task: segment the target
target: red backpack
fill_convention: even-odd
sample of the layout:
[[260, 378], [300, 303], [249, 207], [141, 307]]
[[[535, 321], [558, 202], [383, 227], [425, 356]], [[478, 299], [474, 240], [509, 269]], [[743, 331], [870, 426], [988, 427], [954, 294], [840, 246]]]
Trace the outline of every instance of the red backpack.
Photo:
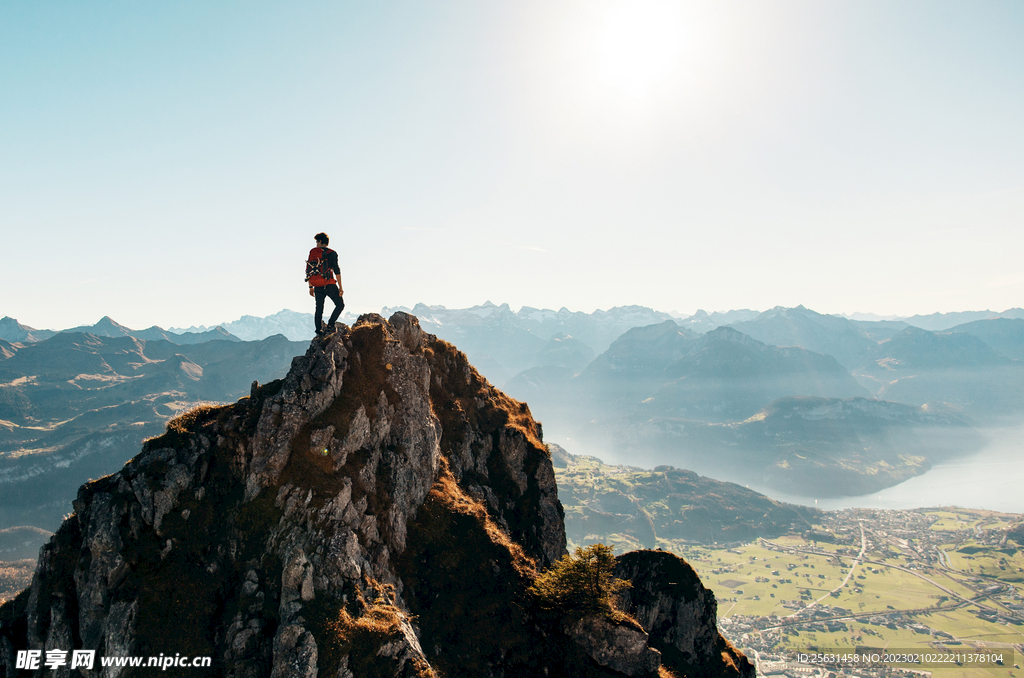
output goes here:
[[333, 251], [328, 248], [324, 247], [322, 248], [313, 248], [310, 252], [309, 258], [306, 262], [306, 274], [305, 278], [307, 282], [314, 286], [322, 286], [335, 283], [334, 273], [330, 268], [328, 264], [327, 254]]

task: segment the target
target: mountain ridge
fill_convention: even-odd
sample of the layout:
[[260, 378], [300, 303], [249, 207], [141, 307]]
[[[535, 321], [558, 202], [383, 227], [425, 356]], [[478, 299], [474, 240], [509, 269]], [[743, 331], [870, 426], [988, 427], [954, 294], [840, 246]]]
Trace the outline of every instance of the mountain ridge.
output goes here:
[[[466, 310], [417, 304], [441, 339], [455, 339], [482, 374], [515, 396], [528, 400], [553, 439], [566, 444], [595, 418], [620, 420], [625, 430], [636, 431], [635, 417], [651, 420], [741, 424], [780, 397], [869, 397], [911, 405], [958, 408], [979, 426], [1004, 426], [1024, 415], [1024, 370], [1016, 355], [1024, 355], [1023, 320], [1007, 318], [983, 320], [936, 334], [899, 321], [847, 319], [818, 313], [803, 307], [776, 307], [762, 313], [696, 314], [692, 318], [734, 321], [735, 327], [711, 329], [635, 305], [590, 313], [524, 307], [519, 311], [489, 302]], [[136, 376], [146, 376], [157, 390], [196, 391], [189, 385], [233, 378], [211, 362], [212, 348], [226, 342], [205, 341], [193, 348], [174, 349], [195, 364], [161, 355], [162, 366], [139, 367]], [[13, 383], [27, 375], [12, 369], [29, 346], [0, 340], [0, 439], [9, 434], [20, 412], [40, 405], [33, 400], [55, 392], [52, 379], [43, 390], [41, 382]], [[129, 379], [107, 371], [88, 381], [77, 374], [96, 372], [86, 365], [62, 377], [77, 390], [72, 398], [82, 398], [103, 383], [128, 389]], [[580, 337], [609, 336], [621, 326], [654, 319], [654, 324], [630, 328], [614, 339], [599, 355]], [[309, 314], [286, 312], [269, 317], [274, 323], [300, 322], [307, 337], [312, 325]], [[586, 451], [616, 459], [623, 451], [598, 448]], [[770, 341], [755, 345], [756, 337], [731, 333], [742, 327]], [[108, 319], [105, 332], [124, 334]], [[89, 418], [113, 417], [114, 409]], [[215, 400], [219, 396], [205, 392], [197, 396]], [[664, 333], [664, 348], [653, 336]], [[167, 414], [167, 403], [153, 403]], [[615, 432], [609, 440], [629, 439]], [[138, 401], [146, 394], [138, 393], [127, 400]], [[238, 355], [249, 350], [243, 342]], [[246, 385], [235, 384], [235, 394]]]
[[233, 335], [220, 326], [205, 328], [201, 331], [177, 333], [155, 326], [142, 330], [133, 330], [116, 322], [109, 316], [104, 316], [96, 324], [80, 326], [58, 331], [48, 330], [37, 330], [21, 324], [13, 318], [7, 317], [0, 319], [0, 339], [13, 343], [35, 343], [49, 339], [58, 334], [90, 334], [94, 336], [115, 337], [132, 337], [148, 341], [157, 340], [164, 340], [177, 344], [195, 344], [213, 340], [242, 341], [239, 337]]
[[542, 675], [655, 677], [659, 667], [710, 676], [754, 676], [751, 664], [716, 632], [714, 596], [695, 580], [681, 591], [656, 575], [668, 566], [683, 567], [681, 559], [668, 553], [639, 552], [623, 563], [639, 587], [623, 604], [654, 633], [666, 633], [683, 618], [703, 620], [686, 638], [651, 634], [633, 622], [541, 610], [526, 591], [536, 571], [565, 554], [565, 532], [550, 458], [529, 408], [493, 388], [454, 347], [422, 331], [413, 317], [398, 312], [388, 321], [371, 314], [325, 341], [314, 341], [282, 380], [252, 385], [249, 396], [232, 405], [197, 408], [175, 419], [120, 471], [81, 487], [73, 513], [42, 550], [31, 588], [0, 608], [0, 667], [11, 671], [14, 648], [87, 648], [111, 655], [213, 656], [220, 666], [194, 675], [261, 676], [428, 676], [437, 674], [484, 677]]
[[613, 543], [618, 548], [663, 548], [672, 551], [678, 542], [710, 544], [750, 541], [760, 537], [773, 538], [792, 530], [802, 531], [818, 513], [816, 509], [782, 503], [737, 484], [718, 481], [686, 470], [664, 465], [649, 469], [607, 464], [594, 457], [573, 455], [552, 443], [552, 456], [559, 485], [559, 496], [566, 513], [566, 535], [573, 543], [581, 545], [597, 542]]
[[59, 333], [47, 339], [24, 345], [13, 345], [0, 361], [0, 529], [24, 525], [55, 530], [81, 482], [113, 472], [135, 453], [143, 438], [156, 434], [175, 413], [200, 402], [234, 400], [249, 391], [251, 377], [267, 380], [283, 376], [292, 357], [304, 344], [291, 343], [279, 336], [256, 342], [213, 341], [183, 346], [160, 340], [147, 341], [128, 336], [108, 337], [77, 333]]

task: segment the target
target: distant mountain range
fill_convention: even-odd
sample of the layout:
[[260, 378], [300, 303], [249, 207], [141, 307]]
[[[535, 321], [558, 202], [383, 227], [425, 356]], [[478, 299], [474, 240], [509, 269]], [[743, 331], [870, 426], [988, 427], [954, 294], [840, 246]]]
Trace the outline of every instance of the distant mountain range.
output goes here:
[[[143, 438], [158, 434], [168, 419], [182, 409], [204, 401], [233, 401], [249, 392], [253, 379], [268, 381], [285, 374], [294, 356], [305, 352], [306, 343], [291, 342], [279, 335], [255, 342], [245, 342], [220, 330], [185, 336], [182, 344], [170, 340], [183, 336], [153, 328], [136, 333], [105, 317], [88, 332], [66, 331], [30, 342], [0, 341], [0, 529], [23, 525], [53, 530], [70, 507], [68, 503], [83, 481], [112, 472], [137, 452]], [[137, 336], [160, 337], [147, 340]]]
[[387, 316], [396, 311], [405, 311], [417, 316], [423, 329], [452, 343], [466, 353], [472, 363], [494, 383], [501, 384], [523, 371], [538, 366], [558, 366], [576, 371], [582, 369], [592, 357], [606, 350], [618, 337], [631, 328], [672, 320], [669, 314], [638, 306], [619, 307], [591, 313], [573, 312], [563, 308], [557, 311], [524, 307], [514, 313], [507, 304], [496, 305], [489, 302], [467, 309], [456, 309], [418, 304], [411, 309], [401, 307], [385, 308], [382, 313]]
[[926, 472], [935, 462], [977, 451], [986, 440], [962, 415], [943, 407], [919, 407], [865, 398], [840, 399], [789, 396], [772, 401], [759, 413], [741, 422], [717, 423], [647, 415], [641, 410], [615, 421], [594, 421], [576, 431], [574, 438], [585, 449], [601, 452], [645, 466], [669, 464], [738, 483], [754, 483], [797, 496], [818, 497], [854, 496], [868, 494]]
[[16, 320], [6, 316], [0, 320], [0, 340], [7, 342], [25, 342], [29, 343], [39, 341], [53, 336], [56, 332], [49, 330], [39, 330], [23, 325]]
[[[235, 321], [227, 322], [214, 327], [202, 326], [195, 326], [185, 329], [171, 329], [180, 333], [203, 333], [220, 328], [245, 341], [256, 341], [278, 334], [282, 335], [291, 341], [308, 341], [314, 337], [314, 314], [287, 310], [282, 311], [262, 318], [246, 315]], [[344, 313], [338, 321], [350, 325], [356, 320], [357, 316], [350, 313]]]
[[981, 340], [998, 354], [1007, 358], [1024, 361], [1024, 319], [1018, 318], [1001, 317], [974, 321], [956, 326], [950, 331], [968, 334], [976, 337]]
[[916, 315], [902, 319], [909, 325], [932, 331], [946, 331], [965, 324], [983, 320], [999, 318], [1024, 319], [1024, 308], [1013, 308], [999, 313], [990, 311], [938, 313], [927, 315]]
[[666, 321], [627, 331], [579, 373], [558, 364], [526, 369], [503, 385], [508, 394], [528, 402], [552, 440], [574, 441], [590, 453], [647, 467], [667, 463], [725, 479], [757, 483], [798, 495], [858, 495], [886, 487], [926, 471], [935, 461], [975, 451], [985, 443], [975, 426], [1011, 424], [1024, 418], [1024, 320], [1015, 318], [978, 319], [942, 332], [928, 331], [898, 320], [864, 321], [820, 314], [803, 307], [777, 308], [698, 335], [685, 321]]
[[[845, 366], [844, 350], [834, 345], [818, 346], [806, 335], [794, 337], [794, 329], [786, 332], [780, 327], [788, 322], [800, 323], [793, 315], [802, 312], [833, 323], [835, 328], [852, 327], [869, 338], [883, 339], [909, 326], [935, 331], [946, 331], [967, 323], [993, 319], [1024, 319], [1024, 308], [1013, 308], [1002, 312], [982, 311], [943, 313], [877, 320], [871, 314], [855, 314], [850, 317], [817, 314], [800, 306], [790, 310], [780, 306], [763, 313], [747, 309], [708, 313], [702, 309], [690, 316], [677, 316], [640, 306], [617, 307], [592, 313], [524, 307], [515, 312], [506, 304], [487, 303], [464, 309], [449, 309], [440, 305], [417, 304], [413, 307], [385, 307], [381, 312], [385, 317], [398, 310], [412, 313], [421, 319], [425, 329], [459, 346], [479, 366], [491, 365], [493, 373], [487, 375], [497, 384], [526, 369], [535, 366], [540, 350], [557, 335], [571, 337], [598, 355], [627, 330], [672, 319], [681, 327], [700, 335], [726, 325], [731, 326], [765, 343], [776, 345], [798, 345], [813, 351], [832, 355]], [[165, 338], [176, 343], [195, 343], [188, 335], [199, 335], [220, 330], [244, 341], [260, 340], [279, 333], [292, 341], [307, 341], [313, 337], [313, 313], [283, 310], [265, 317], [246, 316], [216, 325], [166, 329], [128, 330], [132, 336], [142, 339]], [[25, 326], [6, 316], [0, 322], [0, 339], [11, 343], [37, 341], [55, 334], [55, 330], [39, 330]], [[107, 317], [96, 324], [63, 331], [87, 331], [102, 336], [125, 336], [124, 329]], [[344, 313], [339, 321], [348, 324], [355, 322], [356, 314]], [[847, 341], [853, 342], [852, 350], [861, 342], [844, 330]], [[515, 345], [516, 338], [526, 341], [532, 352]], [[752, 321], [758, 320], [758, 329], [752, 330]]]
[[196, 344], [219, 339], [230, 341], [241, 341], [239, 337], [233, 335], [220, 326], [198, 332], [188, 332], [178, 333], [155, 326], [142, 330], [133, 330], [121, 325], [106, 315], [94, 325], [76, 327], [60, 331], [46, 330], [39, 330], [23, 325], [13, 318], [7, 317], [0, 319], [0, 340], [10, 343], [34, 343], [48, 339], [59, 333], [88, 333], [95, 336], [110, 337], [125, 337], [129, 336], [146, 341], [163, 340], [179, 345]]
[[682, 327], [698, 333], [704, 333], [715, 329], [719, 327], [756, 318], [761, 312], [746, 309], [723, 312], [714, 312], [709, 314], [703, 310], [699, 310], [691, 316], [677, 317], [676, 322]]
[[[829, 486], [837, 494], [856, 494], [889, 485], [924, 471], [938, 459], [976, 449], [982, 441], [974, 426], [1024, 418], [1024, 311], [963, 313], [876, 320], [820, 314], [804, 307], [698, 313], [683, 319], [637, 305], [587, 313], [524, 307], [518, 311], [490, 302], [464, 310], [419, 304], [408, 310], [419, 317], [422, 328], [456, 345], [487, 378], [529, 405], [552, 441], [585, 441], [587, 451], [648, 466], [667, 463], [730, 479], [750, 478], [797, 493], [816, 478], [844, 479]], [[268, 380], [284, 372], [312, 335], [312, 314], [285, 310], [265, 318], [248, 316], [212, 327], [132, 330], [107, 317], [92, 325], [57, 332], [27, 327], [10, 318], [0, 319], [0, 484], [17, 477], [25, 492], [0, 492], [0, 529], [26, 522], [15, 518], [50, 502], [49, 515], [60, 516], [67, 504], [55, 498], [88, 476], [106, 473], [134, 452], [141, 437], [155, 433], [176, 409], [201, 400], [234, 400], [247, 392], [251, 379]], [[37, 526], [51, 530], [55, 522], [48, 519]]]
[[[739, 482], [754, 482], [798, 495], [828, 496], [865, 494], [925, 472], [936, 461], [979, 449], [985, 440], [974, 427], [975, 420], [987, 421], [1024, 416], [1024, 370], [1018, 362], [1002, 356], [975, 336], [962, 332], [937, 334], [909, 326], [882, 342], [866, 338], [851, 321], [800, 309], [774, 309], [742, 325], [753, 334], [772, 338], [784, 346], [772, 346], [728, 326], [698, 335], [669, 321], [628, 331], [577, 375], [560, 366], [528, 369], [504, 385], [508, 394], [527, 401], [552, 440], [572, 440], [592, 454], [645, 466], [668, 464]], [[834, 357], [798, 346], [796, 334], [813, 339], [817, 348], [860, 346], [860, 353], [847, 349], [845, 359], [859, 368], [851, 374]]]

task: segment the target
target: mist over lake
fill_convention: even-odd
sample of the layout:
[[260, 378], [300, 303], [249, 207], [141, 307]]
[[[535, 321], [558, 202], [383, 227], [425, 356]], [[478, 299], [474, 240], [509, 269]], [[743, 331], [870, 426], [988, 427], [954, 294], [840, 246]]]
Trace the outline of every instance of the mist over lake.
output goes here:
[[749, 487], [780, 501], [812, 506], [825, 510], [861, 507], [865, 508], [902, 509], [953, 505], [968, 508], [976, 508], [1024, 514], [1024, 424], [1016, 426], [983, 430], [990, 441], [983, 449], [969, 456], [938, 463], [927, 472], [897, 485], [869, 495], [834, 498], [819, 498], [781, 493], [753, 483]]

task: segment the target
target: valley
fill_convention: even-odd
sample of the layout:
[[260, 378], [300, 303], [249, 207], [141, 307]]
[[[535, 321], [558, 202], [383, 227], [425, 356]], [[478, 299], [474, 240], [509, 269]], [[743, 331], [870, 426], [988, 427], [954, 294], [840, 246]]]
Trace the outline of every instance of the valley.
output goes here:
[[[1024, 640], [1024, 550], [1006, 533], [1024, 519], [1021, 515], [955, 508], [936, 508], [905, 511], [852, 509], [822, 513], [819, 523], [803, 534], [713, 547], [669, 542], [662, 545], [684, 556], [718, 597], [721, 628], [732, 641], [765, 664], [758, 674], [784, 673], [805, 675], [806, 667], [795, 666], [794, 655], [800, 652], [851, 653], [860, 648], [969, 652], [1008, 651], [1015, 658], [1004, 667], [902, 667], [930, 671], [936, 676], [1015, 676], [1013, 665], [1021, 663]], [[883, 675], [859, 670], [856, 675]]]
[[[919, 505], [935, 504], [927, 473], [938, 464], [961, 480], [985, 469], [955, 467], [987, 443], [978, 421], [1022, 416], [1021, 312], [927, 319], [928, 329], [903, 321], [864, 321], [821, 315], [802, 307], [677, 317], [637, 306], [590, 313], [484, 305], [465, 310], [417, 305], [424, 329], [457, 344], [484, 376], [527, 404], [544, 427], [553, 455], [571, 544], [603, 540], [620, 550], [659, 547], [681, 552], [695, 544], [741, 544], [766, 550], [836, 514], [802, 506], [812, 496], [853, 503], [892, 487], [918, 486]], [[95, 325], [58, 333], [25, 327], [6, 317], [0, 326], [0, 530], [29, 525], [44, 531], [57, 528], [81, 482], [115, 471], [174, 414], [197, 403], [233, 401], [249, 392], [252, 379], [267, 381], [283, 374], [307, 343], [286, 339], [309, 331], [310, 314], [286, 312], [186, 331], [131, 330], [106, 317]], [[738, 598], [735, 615], [770, 614], [773, 590]], [[23, 561], [10, 558], [4, 577], [11, 582], [29, 571]], [[601, 457], [572, 456], [560, 448], [559, 441], [571, 448]], [[1019, 445], [1003, 454], [1014, 465]], [[997, 469], [991, 483], [1011, 475]], [[776, 501], [743, 485], [791, 502]]]
[[[835, 666], [819, 671], [793, 661], [797, 652], [852, 653], [858, 648], [1017, 652], [1008, 667], [902, 667], [941, 676], [1013, 676], [1012, 665], [1021, 662], [1024, 636], [1024, 515], [977, 509], [942, 507], [902, 510], [857, 508], [827, 511], [781, 503], [747, 489], [669, 467], [650, 470], [606, 464], [593, 457], [573, 456], [556, 447], [553, 452], [560, 497], [566, 511], [566, 532], [572, 546], [604, 542], [623, 552], [639, 548], [657, 548], [682, 555], [717, 596], [720, 628], [729, 639], [759, 663], [759, 675], [785, 674], [796, 678], [811, 673], [868, 676], [896, 675], [890, 671]], [[701, 516], [697, 526], [685, 522], [690, 510]]]

